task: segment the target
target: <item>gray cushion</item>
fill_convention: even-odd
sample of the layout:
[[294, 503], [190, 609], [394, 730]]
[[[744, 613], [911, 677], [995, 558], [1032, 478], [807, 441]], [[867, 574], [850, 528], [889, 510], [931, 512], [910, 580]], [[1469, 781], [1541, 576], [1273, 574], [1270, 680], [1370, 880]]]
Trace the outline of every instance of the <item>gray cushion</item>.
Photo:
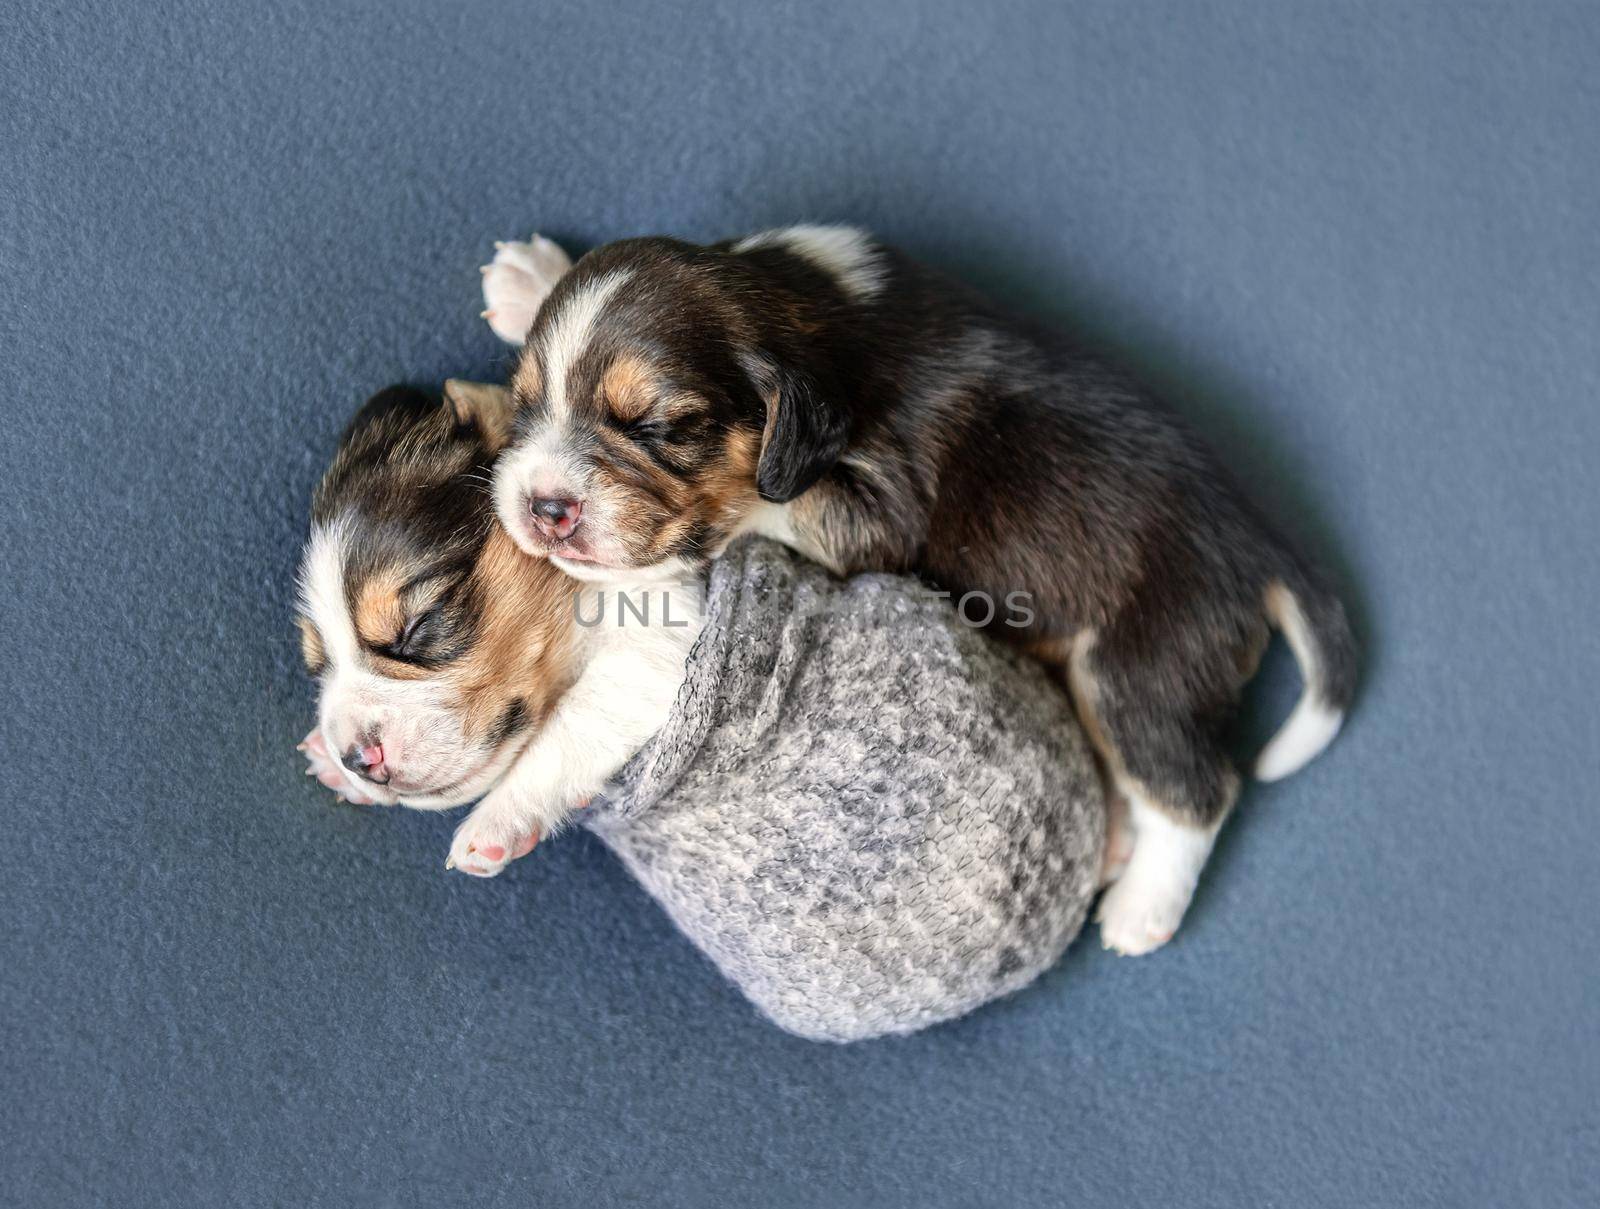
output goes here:
[[1104, 801], [1091, 756], [1066, 697], [1037, 666], [959, 621], [956, 610], [911, 578], [868, 574], [843, 582], [771, 542], [746, 539], [712, 566], [705, 624], [671, 720], [623, 772], [619, 791], [584, 817], [693, 941], [777, 1024], [804, 1037], [841, 1041], [915, 1029], [955, 1016], [1024, 985], [1053, 963], [1079, 930], [1094, 892], [1104, 834]]

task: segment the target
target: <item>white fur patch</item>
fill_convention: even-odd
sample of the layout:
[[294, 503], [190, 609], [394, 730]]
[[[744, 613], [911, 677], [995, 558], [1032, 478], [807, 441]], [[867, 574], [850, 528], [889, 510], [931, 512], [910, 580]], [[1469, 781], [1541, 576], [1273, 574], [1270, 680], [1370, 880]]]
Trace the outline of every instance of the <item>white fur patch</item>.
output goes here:
[[1254, 770], [1256, 778], [1265, 782], [1278, 780], [1297, 772], [1325, 749], [1337, 735], [1342, 726], [1344, 714], [1325, 705], [1308, 695], [1303, 695], [1288, 720], [1258, 756]]
[[[525, 528], [524, 502], [528, 497], [584, 498], [588, 513], [587, 522], [591, 534], [604, 528], [607, 518], [588, 496], [586, 467], [569, 449], [569, 404], [566, 384], [573, 364], [584, 353], [594, 328], [607, 303], [633, 273], [625, 268], [598, 277], [565, 298], [541, 338], [544, 398], [548, 408], [539, 426], [502, 455], [494, 471], [492, 493], [501, 523], [524, 550], [538, 557], [544, 552], [531, 542]], [[577, 564], [561, 563], [564, 570]]]
[[1143, 955], [1170, 941], [1183, 918], [1214, 843], [1218, 827], [1202, 828], [1177, 822], [1159, 807], [1138, 780], [1130, 776], [1115, 750], [1109, 748], [1099, 714], [1099, 688], [1090, 660], [1098, 635], [1087, 629], [1075, 638], [1068, 665], [1071, 694], [1081, 722], [1104, 759], [1115, 789], [1128, 805], [1118, 841], [1124, 846], [1131, 835], [1133, 848], [1123, 869], [1109, 871], [1115, 879], [1103, 896], [1097, 913], [1104, 946], [1124, 955]]
[[[361, 644], [345, 598], [344, 571], [350, 521], [342, 517], [330, 524], [314, 529], [301, 563], [299, 583], [302, 610], [317, 629], [326, 665], [319, 694], [319, 727], [330, 740], [329, 762], [346, 781], [358, 797], [385, 799], [381, 790], [362, 781], [337, 761], [342, 744], [349, 741], [356, 728], [348, 722], [347, 698], [351, 696], [351, 682], [361, 677]], [[330, 732], [329, 719], [337, 720]]]
[[566, 385], [571, 366], [586, 350], [594, 325], [612, 296], [632, 275], [632, 270], [620, 269], [596, 278], [562, 300], [559, 310], [543, 335], [541, 345], [545, 396], [552, 419], [563, 420], [567, 411]]
[[1265, 608], [1283, 634], [1301, 670], [1305, 688], [1289, 718], [1258, 756], [1254, 771], [1258, 780], [1274, 781], [1297, 772], [1331, 743], [1341, 728], [1345, 714], [1323, 702], [1321, 666], [1317, 644], [1307, 619], [1294, 594], [1283, 583], [1275, 582], [1265, 592]]
[[593, 563], [573, 560], [552, 554], [548, 556], [551, 562], [574, 579], [585, 582], [603, 584], [611, 582], [620, 574], [625, 574], [631, 581], [641, 585], [663, 584], [692, 579], [696, 574], [695, 565], [685, 558], [674, 556], [654, 564], [619, 571], [616, 567], [597, 566]]
[[[402, 803], [420, 809], [442, 809], [476, 798], [504, 772], [517, 750], [508, 744], [488, 758], [468, 746], [458, 700], [436, 679], [405, 680], [383, 676], [370, 667], [346, 599], [345, 567], [355, 521], [347, 516], [313, 530], [302, 561], [299, 579], [301, 608], [317, 629], [327, 664], [320, 678], [317, 727], [327, 748], [328, 759], [359, 797], [387, 804]], [[338, 755], [365, 733], [378, 733], [385, 748], [399, 751], [401, 771], [412, 785], [405, 789], [366, 782], [338, 762]], [[432, 792], [432, 787], [451, 787], [442, 795]]]
[[886, 274], [886, 267], [874, 241], [867, 233], [857, 228], [844, 226], [798, 225], [754, 234], [741, 240], [732, 247], [736, 253], [763, 247], [782, 247], [805, 259], [832, 276], [845, 293], [858, 300], [868, 300], [881, 290]]
[[331, 667], [348, 666], [357, 662], [361, 647], [345, 598], [344, 573], [348, 521], [342, 518], [329, 525], [317, 527], [311, 535], [302, 562], [299, 579], [299, 590], [303, 610], [316, 626], [327, 661]]
[[1217, 828], [1203, 829], [1176, 822], [1140, 794], [1126, 791], [1129, 804], [1129, 823], [1134, 833], [1134, 848], [1125, 870], [1104, 894], [1097, 912], [1104, 946], [1125, 955], [1143, 955], [1170, 941], [1182, 920], [1215, 841]]
[[[733, 530], [723, 548], [739, 537], [748, 534], [757, 534], [771, 539], [798, 550], [798, 536], [787, 504], [760, 501], [747, 511]], [[722, 553], [721, 548], [714, 553]]]
[[[506, 528], [519, 543], [525, 545], [523, 503], [526, 498], [554, 497], [583, 499], [586, 494], [586, 469], [569, 451], [564, 424], [548, 416], [541, 425], [503, 455], [493, 474], [492, 492], [498, 514]], [[589, 523], [593, 524], [592, 508]]]
[[843, 569], [829, 552], [802, 533], [796, 525], [790, 504], [761, 501], [747, 512], [721, 548], [713, 551], [713, 555], [720, 555], [732, 541], [745, 534], [756, 534], [781, 543], [805, 557], [826, 567], [836, 574], [843, 574]]
[[[703, 593], [697, 577], [671, 582], [637, 580], [628, 572], [627, 577], [585, 586], [576, 602], [584, 664], [577, 680], [560, 700], [543, 727], [496, 787], [480, 802], [458, 832], [447, 867], [462, 862], [467, 846], [478, 836], [546, 835], [559, 828], [575, 807], [598, 792], [666, 721], [683, 681], [687, 657], [702, 627]], [[504, 862], [476, 870], [481, 876], [496, 873]], [[630, 608], [619, 605], [618, 594], [627, 596]]]

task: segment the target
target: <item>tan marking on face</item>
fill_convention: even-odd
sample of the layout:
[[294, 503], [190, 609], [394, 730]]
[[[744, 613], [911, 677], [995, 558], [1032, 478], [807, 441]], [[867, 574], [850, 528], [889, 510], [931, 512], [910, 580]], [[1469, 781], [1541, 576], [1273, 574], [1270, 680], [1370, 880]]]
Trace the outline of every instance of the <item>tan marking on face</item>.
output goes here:
[[395, 565], [380, 570], [357, 588], [353, 618], [357, 632], [364, 643], [373, 646], [382, 646], [394, 642], [406, 623], [406, 614], [401, 592], [409, 576], [406, 568]]
[[302, 658], [307, 670], [314, 675], [318, 674], [326, 664], [327, 660], [320, 633], [314, 623], [306, 616], [298, 616], [297, 622], [300, 633], [300, 643]]
[[618, 527], [615, 536], [630, 560], [641, 566], [656, 561], [655, 551], [665, 546], [665, 529], [682, 516], [690, 501], [686, 487], [653, 464], [648, 457], [620, 436], [601, 432], [596, 438], [600, 453], [590, 477], [590, 497], [603, 514], [627, 518], [626, 524]]
[[[448, 582], [444, 579], [427, 580], [409, 589], [404, 588], [416, 575], [418, 569], [407, 565], [395, 565], [381, 571], [357, 590], [358, 605], [355, 619], [359, 636], [370, 646], [387, 646], [397, 640], [412, 617], [428, 611], [437, 603]], [[437, 674], [434, 670], [415, 663], [393, 658], [379, 650], [372, 650], [369, 656], [374, 672], [389, 678], [410, 681], [423, 681]], [[364, 623], [364, 608], [369, 610]]]
[[705, 404], [698, 395], [688, 392], [674, 392], [663, 397], [658, 404], [658, 409], [663, 420], [670, 423], [684, 419], [701, 411]]
[[656, 401], [659, 379], [654, 369], [644, 357], [625, 353], [615, 358], [602, 375], [599, 391], [600, 401], [618, 421], [626, 423], [640, 419], [648, 413]]
[[[754, 480], [761, 439], [752, 430], [735, 428], [707, 435], [704, 439], [715, 443], [710, 456], [700, 455], [700, 468], [687, 479], [671, 474], [654, 462], [645, 451], [622, 434], [600, 429], [594, 438], [598, 453], [590, 479], [590, 495], [607, 514], [628, 517], [628, 524], [617, 531], [616, 539], [634, 565], [650, 565], [676, 553], [693, 557], [708, 551], [684, 548], [681, 543], [698, 530], [704, 530], [708, 550], [715, 547], [760, 502]], [[692, 396], [679, 405], [698, 411], [703, 404]]]
[[510, 385], [513, 392], [519, 400], [528, 400], [540, 398], [543, 388], [542, 376], [536, 353], [526, 350], [520, 358], [512, 376]]
[[721, 458], [708, 469], [701, 488], [706, 504], [707, 521], [714, 526], [732, 528], [761, 501], [754, 484], [762, 439], [747, 429], [733, 429], [725, 435]]
[[380, 654], [374, 654], [371, 661], [375, 672], [389, 679], [408, 681], [424, 681], [435, 675], [434, 671], [414, 663], [409, 663]]

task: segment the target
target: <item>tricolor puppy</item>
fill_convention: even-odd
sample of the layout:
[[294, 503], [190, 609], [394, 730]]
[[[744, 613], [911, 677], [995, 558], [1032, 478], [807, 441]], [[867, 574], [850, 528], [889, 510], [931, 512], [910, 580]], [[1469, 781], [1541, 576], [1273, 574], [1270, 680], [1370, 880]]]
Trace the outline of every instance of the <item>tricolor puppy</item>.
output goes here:
[[1133, 856], [1099, 909], [1105, 943], [1125, 953], [1147, 953], [1177, 928], [1239, 784], [1220, 739], [1275, 624], [1283, 630], [1307, 680], [1301, 703], [1255, 766], [1268, 779], [1294, 772], [1332, 740], [1354, 692], [1356, 652], [1342, 606], [1302, 559], [1246, 501], [1199, 439], [1125, 378], [1079, 350], [1039, 337], [973, 294], [851, 228], [793, 227], [703, 247], [664, 238], [630, 239], [597, 248], [573, 266], [550, 241], [502, 245], [483, 281], [491, 326], [523, 349], [510, 383], [516, 405], [513, 442], [494, 472], [494, 497], [503, 524], [521, 546], [577, 577], [673, 574], [715, 555], [738, 532], [755, 529], [839, 571], [914, 570], [956, 594], [981, 593], [968, 618], [1020, 591], [1031, 596], [1032, 626], [995, 626], [1059, 668], [1113, 783], [1130, 806]]
[[682, 679], [684, 662], [699, 628], [700, 586], [694, 579], [672, 586], [673, 626], [628, 624], [615, 594], [633, 594], [634, 615], [647, 608], [626, 571], [603, 583], [580, 585], [547, 560], [528, 558], [498, 525], [488, 492], [492, 466], [509, 433], [510, 408], [504, 388], [451, 382], [444, 403], [407, 387], [390, 388], [371, 399], [352, 422], [313, 498], [311, 532], [300, 571], [300, 625], [305, 663], [319, 685], [318, 724], [302, 745], [314, 774], [348, 800], [441, 809], [482, 798], [455, 834], [447, 865], [481, 876], [492, 875], [551, 831], [601, 787], [665, 720]]

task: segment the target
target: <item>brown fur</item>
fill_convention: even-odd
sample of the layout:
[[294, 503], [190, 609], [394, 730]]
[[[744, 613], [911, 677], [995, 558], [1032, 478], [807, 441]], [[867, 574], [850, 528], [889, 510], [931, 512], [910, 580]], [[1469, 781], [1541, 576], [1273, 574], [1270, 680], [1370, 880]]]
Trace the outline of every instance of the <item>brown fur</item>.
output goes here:
[[386, 567], [360, 584], [355, 593], [353, 619], [357, 632], [363, 641], [373, 647], [387, 646], [398, 638], [407, 620], [407, 612], [401, 598], [402, 589], [418, 568], [395, 563]]
[[641, 419], [652, 409], [657, 399], [659, 381], [653, 368], [645, 358], [636, 354], [625, 353], [613, 360], [602, 375], [600, 383], [601, 405], [607, 408], [618, 421], [626, 423]]
[[476, 639], [469, 651], [442, 673], [463, 700], [468, 734], [480, 736], [505, 714], [513, 700], [520, 698], [525, 704], [528, 724], [536, 729], [571, 683], [574, 673], [573, 583], [545, 560], [533, 560], [519, 550], [502, 528], [494, 528], [471, 575], [474, 593], [483, 604]]
[[[345, 537], [344, 596], [366, 669], [387, 679], [439, 683], [459, 714], [467, 741], [486, 746], [525, 741], [572, 682], [575, 630], [571, 580], [548, 561], [525, 556], [494, 519], [487, 485], [494, 454], [508, 436], [510, 411], [506, 389], [452, 381], [446, 388], [447, 405], [398, 387], [376, 396], [351, 425], [313, 500], [313, 523], [343, 525]], [[313, 675], [322, 671], [327, 655], [312, 618], [299, 617], [302, 654]], [[412, 622], [424, 639], [415, 651], [401, 645]]]
[[514, 395], [521, 397], [536, 398], [543, 392], [543, 377], [541, 367], [537, 361], [530, 359], [524, 359], [516, 366], [509, 385]]
[[[1238, 784], [1222, 742], [1243, 679], [1256, 666], [1266, 634], [1262, 588], [1281, 579], [1308, 613], [1320, 652], [1317, 695], [1336, 710], [1348, 707], [1355, 685], [1355, 643], [1338, 599], [1238, 490], [1201, 441], [1125, 376], [1069, 343], [1008, 318], [995, 306], [886, 247], [873, 249], [879, 279], [868, 297], [848, 288], [823, 264], [771, 240], [703, 246], [651, 237], [620, 241], [589, 252], [555, 287], [536, 318], [512, 381], [518, 410], [536, 423], [541, 413], [543, 339], [561, 319], [563, 303], [611, 273], [628, 275], [571, 365], [594, 401], [589, 413], [561, 418], [586, 458], [585, 482], [600, 483], [614, 530], [595, 537], [637, 566], [714, 555], [761, 501], [788, 506], [781, 535], [836, 572], [912, 571], [957, 594], [1026, 595], [1033, 620], [1026, 629], [996, 629], [1063, 669], [1075, 637], [1092, 633], [1096, 644], [1081, 673], [1094, 679], [1099, 747], [1176, 818], [1210, 827], [1225, 814]], [[613, 375], [699, 398], [669, 425], [658, 398], [649, 434], [635, 432], [600, 383]], [[508, 526], [523, 520], [512, 502], [501, 500]]]
[[320, 674], [326, 663], [326, 655], [320, 634], [315, 625], [308, 617], [298, 616], [296, 620], [300, 635], [300, 647], [303, 661], [309, 673], [314, 676]]

